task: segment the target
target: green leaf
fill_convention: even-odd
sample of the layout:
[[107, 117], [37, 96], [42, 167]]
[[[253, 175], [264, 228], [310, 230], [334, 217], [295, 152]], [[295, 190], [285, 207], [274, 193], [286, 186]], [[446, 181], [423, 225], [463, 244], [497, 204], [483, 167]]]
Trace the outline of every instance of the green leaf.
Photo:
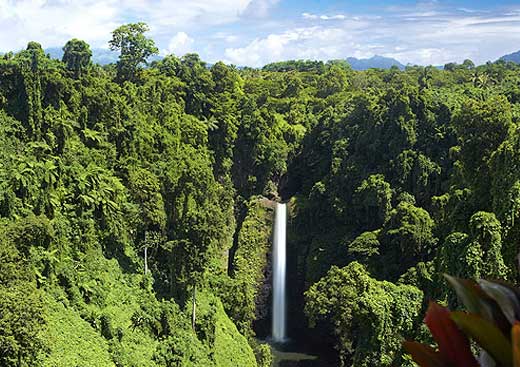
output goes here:
[[490, 322], [478, 315], [461, 312], [452, 312], [451, 317], [456, 324], [469, 336], [472, 338], [499, 363], [504, 366], [512, 366], [512, 347], [510, 342], [498, 328]]

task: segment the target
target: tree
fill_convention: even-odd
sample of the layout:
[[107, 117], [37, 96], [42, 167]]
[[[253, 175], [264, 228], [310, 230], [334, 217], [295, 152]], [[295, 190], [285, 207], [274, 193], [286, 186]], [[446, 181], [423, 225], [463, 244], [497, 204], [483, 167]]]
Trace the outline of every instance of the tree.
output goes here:
[[77, 124], [72, 117], [65, 104], [61, 101], [59, 111], [49, 106], [44, 110], [44, 121], [50, 128], [55, 138], [55, 150], [58, 155], [63, 154], [66, 142], [72, 135]]
[[242, 96], [241, 89], [242, 80], [235, 70], [232, 69], [221, 62], [217, 62], [211, 69], [212, 78], [214, 82], [214, 92], [212, 112], [212, 121], [215, 127], [210, 130], [209, 137], [209, 144], [215, 155], [215, 170], [217, 175], [222, 177], [228, 173], [232, 165], [233, 150], [238, 131], [237, 108]]
[[85, 69], [90, 65], [91, 61], [92, 53], [89, 45], [85, 41], [79, 40], [74, 38], [68, 41], [63, 48], [64, 53], [62, 59], [68, 69], [71, 70], [76, 78], [80, 77]]
[[489, 171], [489, 161], [493, 153], [510, 135], [512, 131], [512, 117], [511, 106], [503, 95], [482, 101], [472, 99], [465, 101], [455, 118], [455, 125], [458, 135], [460, 147], [460, 157], [462, 172], [469, 187], [474, 189], [477, 202], [482, 203], [483, 208], [490, 208], [484, 201], [488, 197], [489, 193], [491, 180], [482, 180], [482, 177], [488, 177]]
[[164, 202], [161, 193], [160, 183], [156, 176], [151, 172], [143, 168], [132, 168], [129, 173], [129, 186], [132, 196], [139, 206], [142, 215], [138, 229], [144, 252], [144, 268], [145, 275], [148, 271], [148, 249], [157, 249], [162, 240], [163, 233], [166, 226], [166, 214], [164, 210]]
[[421, 309], [422, 301], [422, 292], [413, 286], [405, 285], [398, 285], [388, 282], [375, 280], [360, 263], [353, 262], [344, 268], [332, 267], [324, 278], [312, 285], [305, 295], [306, 299], [305, 312], [310, 320], [311, 326], [317, 323], [325, 323], [329, 331], [337, 337], [336, 347], [339, 351], [340, 365], [357, 367], [402, 365], [398, 361], [398, 354], [402, 337], [412, 334], [414, 330], [414, 324]]
[[40, 43], [32, 41], [30, 41], [27, 46], [26, 48], [26, 52], [30, 59], [31, 70], [34, 72], [38, 71], [40, 67], [42, 64], [43, 59], [45, 59], [45, 54], [43, 49]]
[[391, 162], [392, 170], [395, 174], [394, 180], [398, 184], [400, 188], [411, 194], [422, 203], [434, 193], [438, 182], [438, 178], [441, 172], [441, 167], [425, 155], [412, 150], [404, 150]]
[[39, 357], [40, 353], [44, 351], [44, 344], [40, 334], [45, 330], [44, 309], [41, 290], [36, 288], [34, 272], [29, 268], [29, 264], [23, 259], [23, 251], [19, 251], [16, 245], [25, 247], [24, 251], [28, 251], [29, 246], [40, 240], [38, 230], [34, 231], [33, 227], [25, 221], [19, 221], [22, 223], [11, 223], [7, 225], [3, 224], [0, 233], [0, 356], [0, 364], [7, 367], [34, 366], [40, 366]]
[[433, 250], [436, 243], [433, 233], [434, 223], [427, 211], [423, 209], [406, 202], [401, 202], [396, 208], [391, 211], [389, 219], [384, 225], [379, 238], [381, 245], [380, 271], [384, 274], [384, 279], [395, 279], [405, 272], [409, 268], [413, 266], [420, 261], [426, 261], [433, 258], [434, 254]]
[[[482, 278], [505, 279], [508, 274], [508, 270], [504, 264], [504, 260], [501, 253], [502, 249], [501, 226], [494, 214], [480, 211], [476, 213], [471, 217], [469, 225], [470, 234], [458, 232], [452, 233], [446, 237], [443, 244], [439, 248], [438, 253], [435, 259], [436, 274], [447, 273], [457, 277], [478, 279]], [[438, 282], [443, 285], [439, 288], [441, 291], [439, 295], [442, 298], [447, 296], [447, 301], [455, 307], [458, 303], [453, 293], [449, 293], [443, 280], [438, 278]]]
[[147, 58], [158, 53], [158, 49], [155, 45], [155, 42], [144, 35], [149, 29], [146, 23], [141, 22], [126, 24], [121, 26], [112, 32], [112, 38], [109, 42], [109, 46], [111, 50], [116, 50], [120, 51], [120, 56], [117, 65], [117, 77], [119, 81], [136, 81], [142, 65], [147, 63]]
[[467, 69], [474, 69], [475, 67], [475, 65], [473, 61], [469, 59], [465, 59], [462, 64], [462, 66], [466, 68]]
[[354, 258], [357, 261], [365, 265], [373, 259], [371, 258], [377, 256], [381, 253], [379, 253], [380, 244], [378, 236], [380, 231], [373, 231], [369, 232], [364, 232], [348, 244], [348, 250], [349, 256]]
[[369, 229], [377, 229], [387, 220], [390, 213], [391, 207], [392, 192], [390, 185], [385, 181], [385, 177], [380, 174], [376, 175], [372, 175], [363, 181], [360, 186], [355, 190], [354, 201], [359, 208], [361, 214], [358, 220], [367, 225]]
[[348, 84], [347, 74], [344, 68], [339, 65], [333, 65], [319, 78], [319, 97], [325, 98], [333, 94], [343, 91]]
[[482, 273], [477, 277], [483, 277], [496, 279], [505, 278], [508, 274], [502, 256], [502, 240], [501, 236], [502, 228], [500, 223], [496, 218], [495, 214], [481, 211], [476, 213], [471, 217], [469, 225], [473, 241], [477, 247], [478, 245], [483, 253], [482, 262]]
[[186, 104], [186, 113], [192, 114], [200, 118], [206, 118], [210, 117], [210, 112], [212, 104], [211, 95], [209, 91], [214, 89], [215, 85], [211, 74], [206, 65], [200, 58], [198, 54], [189, 53], [180, 58], [180, 65], [176, 65], [177, 75], [187, 86], [185, 102]]

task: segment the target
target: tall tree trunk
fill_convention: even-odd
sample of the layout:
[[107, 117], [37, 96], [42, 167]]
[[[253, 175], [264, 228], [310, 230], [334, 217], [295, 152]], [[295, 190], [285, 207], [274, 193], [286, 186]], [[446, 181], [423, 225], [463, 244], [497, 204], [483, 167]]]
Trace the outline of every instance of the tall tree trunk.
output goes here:
[[147, 257], [147, 251], [148, 247], [146, 245], [144, 248], [144, 270], [145, 276], [148, 272], [148, 268]]
[[196, 286], [194, 283], [193, 287], [192, 300], [192, 328], [194, 332], [195, 330], [196, 312]]

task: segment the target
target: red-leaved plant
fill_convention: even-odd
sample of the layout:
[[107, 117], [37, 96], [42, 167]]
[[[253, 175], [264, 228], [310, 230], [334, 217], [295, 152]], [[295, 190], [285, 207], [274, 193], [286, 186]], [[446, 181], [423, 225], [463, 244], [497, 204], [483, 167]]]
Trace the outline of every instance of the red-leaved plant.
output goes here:
[[[494, 282], [483, 280], [476, 282], [444, 275], [451, 285], [466, 308], [468, 312], [452, 311], [434, 302], [430, 303], [424, 320], [438, 346], [437, 350], [430, 346], [413, 341], [404, 341], [404, 348], [412, 357], [414, 361], [422, 367], [520, 367], [520, 310], [520, 290], [503, 282]], [[470, 344], [470, 340], [474, 341], [480, 348], [477, 356], [473, 354]]]

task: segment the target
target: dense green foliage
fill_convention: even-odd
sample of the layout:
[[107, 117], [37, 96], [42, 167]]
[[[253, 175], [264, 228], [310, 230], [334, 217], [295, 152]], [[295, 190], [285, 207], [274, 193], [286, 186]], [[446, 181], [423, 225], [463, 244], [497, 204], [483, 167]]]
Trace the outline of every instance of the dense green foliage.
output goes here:
[[[225, 313], [222, 303], [229, 301], [210, 291], [208, 274], [227, 280], [225, 252], [231, 247], [234, 228], [233, 193], [228, 170], [220, 176], [214, 173], [215, 156], [209, 145], [210, 126], [204, 117], [185, 113], [186, 83], [177, 77], [163, 74], [156, 68], [139, 71], [139, 80], [118, 84], [127, 66], [112, 69], [91, 65], [89, 47], [82, 41], [72, 40], [66, 45], [63, 62], [47, 58], [37, 43], [31, 43], [27, 49], [15, 55], [6, 55], [0, 62], [0, 141], [0, 214], [2, 218], [1, 249], [1, 365], [86, 366], [256, 366], [254, 354], [248, 342]], [[142, 57], [129, 66], [138, 67], [148, 54], [146, 50], [134, 55], [130, 43], [143, 40], [131, 27], [119, 29], [117, 35], [123, 55], [130, 46], [130, 57]], [[196, 314], [192, 325], [191, 293], [196, 287]], [[149, 272], [144, 275], [145, 248]], [[203, 67], [199, 70], [212, 80], [210, 72]]]
[[520, 128], [520, 67], [502, 62], [475, 67], [471, 62], [447, 65], [445, 70], [428, 67], [355, 72], [344, 62], [291, 61], [269, 65], [262, 69], [237, 69], [219, 62], [209, 67], [195, 54], [171, 55], [149, 64], [146, 59], [158, 51], [142, 23], [123, 26], [114, 31], [109, 47], [120, 52], [119, 63], [103, 67], [91, 63], [90, 46], [76, 38], [65, 45], [63, 60], [51, 60], [34, 41], [24, 51], [2, 55], [0, 66], [0, 364], [7, 366], [118, 366], [268, 366], [272, 358], [267, 345], [255, 343], [255, 321], [268, 318], [268, 273], [272, 200], [290, 200], [289, 284], [292, 292], [290, 330], [309, 337], [307, 320], [312, 321], [322, 342], [336, 345], [338, 364], [359, 366], [404, 364], [398, 347], [402, 336], [421, 338], [418, 322], [426, 299], [432, 298], [458, 305], [439, 273], [448, 272], [459, 276], [516, 279], [515, 260], [520, 234]]
[[234, 277], [224, 284], [223, 290], [226, 295], [226, 309], [243, 335], [253, 336], [252, 323], [257, 319], [257, 315], [266, 316], [266, 307], [268, 303], [265, 292], [262, 292], [271, 241], [271, 230], [273, 222], [273, 214], [272, 207], [267, 200], [261, 200], [254, 198], [248, 203], [247, 214], [242, 223], [238, 236], [232, 263], [229, 270]]
[[[361, 264], [354, 262], [341, 269], [333, 266], [326, 276], [312, 286], [306, 293], [307, 298], [306, 311], [311, 317], [311, 322], [325, 320], [330, 323], [339, 340], [339, 348], [341, 363], [345, 364], [348, 358], [352, 358], [352, 366], [369, 366], [388, 365], [392, 363], [396, 353], [401, 347], [401, 335], [407, 335], [411, 334], [422, 304], [422, 292], [413, 286], [405, 285], [396, 285], [392, 283], [373, 279]], [[400, 333], [394, 331], [399, 329]]]

